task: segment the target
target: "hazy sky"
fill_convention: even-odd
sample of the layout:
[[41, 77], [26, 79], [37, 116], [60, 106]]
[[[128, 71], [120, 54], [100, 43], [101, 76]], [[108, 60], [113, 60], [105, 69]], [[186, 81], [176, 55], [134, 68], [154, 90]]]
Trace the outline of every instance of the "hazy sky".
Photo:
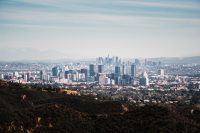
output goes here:
[[24, 59], [29, 58], [33, 59], [56, 58], [83, 58], [111, 55], [118, 55], [122, 57], [148, 57], [171, 56], [189, 56], [200, 55], [200, 0], [0, 0], [0, 60], [5, 59]]

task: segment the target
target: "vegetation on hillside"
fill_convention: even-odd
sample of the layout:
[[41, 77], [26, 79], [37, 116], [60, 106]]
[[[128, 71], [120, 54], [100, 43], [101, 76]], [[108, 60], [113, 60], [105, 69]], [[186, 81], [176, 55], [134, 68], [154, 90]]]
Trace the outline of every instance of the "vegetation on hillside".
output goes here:
[[120, 133], [132, 133], [130, 132], [139, 133], [145, 132], [152, 133], [185, 133], [200, 132], [200, 108], [196, 105], [173, 105], [169, 106], [159, 105], [147, 105], [142, 107], [114, 101], [100, 101], [96, 100], [92, 97], [64, 95], [53, 92], [44, 92], [26, 85], [1, 81], [0, 82], [0, 132], [25, 132], [29, 133], [34, 132], [48, 132], [91, 133], [107, 133], [111, 132]]

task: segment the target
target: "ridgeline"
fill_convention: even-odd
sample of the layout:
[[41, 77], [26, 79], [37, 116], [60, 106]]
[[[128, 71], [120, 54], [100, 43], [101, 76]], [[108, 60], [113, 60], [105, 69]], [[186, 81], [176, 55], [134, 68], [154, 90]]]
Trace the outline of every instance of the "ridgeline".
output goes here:
[[54, 92], [44, 92], [35, 88], [33, 88], [28, 85], [24, 85], [10, 82], [0, 81], [0, 132], [26, 132], [24, 133], [41, 132], [78, 133], [112, 133], [110, 132], [119, 133], [189, 133], [196, 133], [200, 132], [200, 110], [197, 105], [172, 105], [168, 106], [160, 105], [146, 105], [142, 107], [125, 103], [114, 101], [100, 101], [96, 100], [92, 97], [67, 95]]

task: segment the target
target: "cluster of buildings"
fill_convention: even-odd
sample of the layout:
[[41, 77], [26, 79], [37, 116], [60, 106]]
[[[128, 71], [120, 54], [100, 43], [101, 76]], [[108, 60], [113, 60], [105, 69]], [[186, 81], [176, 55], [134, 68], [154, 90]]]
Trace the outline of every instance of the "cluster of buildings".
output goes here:
[[191, 75], [187, 75], [188, 73], [193, 74], [200, 74], [200, 69], [199, 65], [195, 64], [181, 65], [175, 65], [163, 64], [159, 61], [155, 62], [156, 61], [134, 59], [128, 60], [123, 60], [116, 56], [110, 57], [109, 54], [106, 58], [98, 57], [96, 61], [80, 62], [74, 62], [62, 64], [44, 63], [25, 64], [21, 63], [12, 63], [8, 64], [4, 63], [0, 64], [0, 79], [23, 83], [30, 83], [38, 84], [36, 83], [50, 84], [59, 83], [57, 84], [78, 85], [93, 85], [109, 87], [116, 86], [122, 87], [129, 86], [145, 88], [149, 89], [164, 88], [168, 88], [174, 86], [182, 86], [182, 88], [187, 88], [188, 85], [193, 83], [195, 85], [200, 83], [199, 76], [191, 78]]
[[137, 59], [134, 63], [127, 62], [129, 63], [122, 62], [120, 58], [119, 60], [118, 57], [114, 58], [108, 58], [110, 57], [103, 58], [99, 57], [96, 63], [86, 65], [81, 68], [82, 67], [77, 67], [61, 66], [53, 66], [52, 71], [50, 76], [46, 76], [47, 74], [43, 71], [40, 72], [40, 77], [45, 81], [57, 82], [69, 84], [89, 84], [110, 85], [134, 85], [136, 80], [139, 78], [139, 84], [144, 86], [148, 86], [149, 85], [149, 81], [147, 72], [144, 69], [143, 71], [139, 76], [138, 74], [137, 67], [142, 67], [136, 64], [139, 64]]
[[174, 103], [181, 102], [188, 103], [192, 101], [193, 95], [200, 92], [200, 64], [172, 64], [162, 63], [159, 61], [143, 60], [135, 59], [127, 60], [123, 60], [117, 56], [111, 57], [107, 56], [106, 58], [98, 57], [96, 61], [61, 63], [0, 63], [0, 79], [15, 82], [23, 83], [32, 85], [37, 87], [42, 88], [53, 91], [58, 88], [64, 93], [68, 94], [85, 95], [91, 95], [97, 98], [104, 99], [119, 100], [123, 100], [132, 102], [137, 103], [144, 103], [148, 102], [159, 103]]

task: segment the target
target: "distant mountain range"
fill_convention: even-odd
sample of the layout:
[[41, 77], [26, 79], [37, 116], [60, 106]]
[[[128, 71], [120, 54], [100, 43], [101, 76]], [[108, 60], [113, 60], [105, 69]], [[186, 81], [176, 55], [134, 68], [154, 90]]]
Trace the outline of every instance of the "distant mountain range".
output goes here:
[[[74, 62], [81, 61], [95, 61], [96, 57], [87, 58], [81, 57], [77, 55], [70, 55], [67, 53], [61, 53], [57, 51], [51, 50], [43, 51], [35, 49], [29, 48], [22, 48], [24, 49], [16, 48], [1, 48], [0, 51], [0, 62], [46, 62], [55, 63], [67, 62], [72, 61], [70, 62], [76, 61]], [[151, 58], [147, 58], [148, 60], [155, 61], [160, 61], [164, 63], [175, 64], [193, 63], [197, 63], [200, 64], [200, 56], [194, 56], [192, 57], [167, 57]], [[128, 58], [125, 59], [132, 60], [134, 59]], [[144, 57], [143, 59], [145, 59]]]
[[185, 64], [189, 63], [190, 64], [195, 63], [200, 64], [200, 56], [195, 56], [191, 57], [170, 57], [156, 58], [151, 58], [148, 60], [156, 61], [160, 61], [167, 64]]

